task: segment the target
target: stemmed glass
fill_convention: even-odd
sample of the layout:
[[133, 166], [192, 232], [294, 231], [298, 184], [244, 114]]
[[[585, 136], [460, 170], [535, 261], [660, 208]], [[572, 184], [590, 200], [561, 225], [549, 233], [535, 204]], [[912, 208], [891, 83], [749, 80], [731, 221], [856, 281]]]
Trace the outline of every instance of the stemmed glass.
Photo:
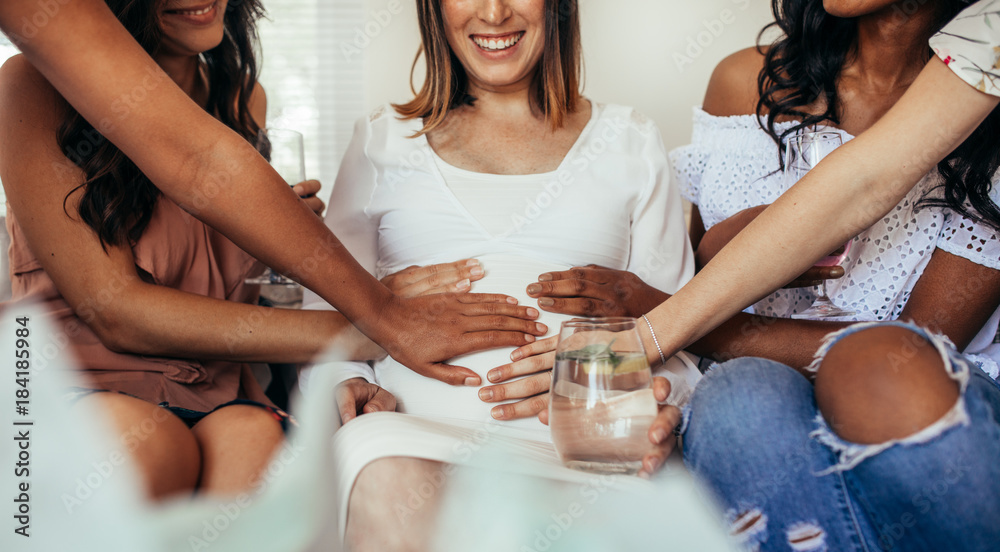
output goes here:
[[[259, 131], [257, 141], [257, 149], [269, 162], [279, 175], [291, 186], [295, 185], [305, 180], [304, 145], [303, 135], [297, 131], [273, 128], [266, 128]], [[298, 287], [299, 283], [268, 268], [262, 275], [244, 280], [246, 284], [259, 285], [271, 285], [291, 287]]]
[[582, 471], [609, 474], [635, 474], [642, 468], [642, 459], [653, 447], [648, 437], [648, 431], [658, 412], [658, 407], [651, 385], [651, 372], [634, 318], [572, 319], [562, 323], [552, 378], [549, 422], [555, 447], [565, 466]]
[[[791, 185], [801, 179], [807, 172], [815, 167], [827, 155], [842, 144], [842, 138], [839, 133], [831, 131], [800, 131], [789, 138], [786, 149], [785, 164], [785, 176]], [[795, 314], [790, 317], [797, 319], [826, 319], [854, 315], [855, 311], [842, 308], [833, 303], [827, 293], [826, 280], [823, 280], [818, 289], [817, 297], [809, 309]], [[848, 241], [842, 248], [817, 262], [815, 266], [836, 266], [841, 264], [850, 251], [852, 242]]]

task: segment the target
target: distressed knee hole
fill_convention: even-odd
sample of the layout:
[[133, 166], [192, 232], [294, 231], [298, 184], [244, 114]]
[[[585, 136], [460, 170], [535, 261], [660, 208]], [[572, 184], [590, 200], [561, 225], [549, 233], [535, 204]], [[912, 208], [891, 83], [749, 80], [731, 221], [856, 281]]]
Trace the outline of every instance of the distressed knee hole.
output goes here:
[[730, 510], [726, 516], [730, 530], [730, 534], [736, 541], [749, 550], [757, 550], [762, 542], [766, 542], [768, 518], [759, 508], [750, 508], [739, 513], [735, 510]]
[[828, 550], [826, 542], [826, 532], [815, 523], [799, 523], [790, 527], [787, 531], [787, 538], [790, 548], [797, 552], [824, 552]]

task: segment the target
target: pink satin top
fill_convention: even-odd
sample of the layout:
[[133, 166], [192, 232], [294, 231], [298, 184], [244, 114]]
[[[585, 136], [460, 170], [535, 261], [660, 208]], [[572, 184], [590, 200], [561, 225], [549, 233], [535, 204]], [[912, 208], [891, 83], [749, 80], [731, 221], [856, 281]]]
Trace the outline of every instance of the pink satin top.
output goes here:
[[[104, 346], [85, 321], [111, 300], [111, 294], [121, 287], [112, 281], [74, 313], [29, 248], [23, 232], [9, 207], [6, 225], [11, 238], [9, 253], [12, 287], [12, 301], [35, 300], [52, 313], [57, 327], [61, 327], [76, 355], [88, 388], [122, 391], [153, 403], [167, 402], [171, 405], [204, 412], [238, 398], [270, 404], [246, 363], [159, 357], [117, 353]], [[246, 286], [243, 282], [247, 276], [259, 274], [263, 267], [254, 259], [222, 235], [193, 217], [167, 198], [160, 197], [148, 227], [132, 249], [138, 274], [146, 281], [186, 292], [214, 298], [249, 303], [257, 301], [257, 286]], [[200, 321], [192, 318], [189, 322], [196, 325]]]

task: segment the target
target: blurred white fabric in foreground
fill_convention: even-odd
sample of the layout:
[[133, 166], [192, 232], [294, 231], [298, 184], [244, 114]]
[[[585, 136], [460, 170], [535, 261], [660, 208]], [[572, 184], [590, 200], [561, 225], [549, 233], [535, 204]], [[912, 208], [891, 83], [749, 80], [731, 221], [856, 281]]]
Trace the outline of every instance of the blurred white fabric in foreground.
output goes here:
[[[79, 384], [65, 338], [55, 333], [39, 309], [19, 304], [0, 312], [0, 358], [4, 358], [0, 391], [0, 422], [8, 427], [0, 443], [0, 496], [6, 497], [0, 530], [0, 551], [50, 551], [54, 550], [152, 552], [340, 551], [331, 438], [339, 423], [333, 396], [333, 371], [313, 373], [313, 391], [294, 408], [300, 424], [289, 436], [289, 441], [276, 455], [257, 489], [225, 502], [197, 497], [151, 505], [144, 497], [139, 477], [124, 455], [126, 448], [101, 416], [84, 402], [68, 408], [62, 397], [65, 388]], [[494, 470], [508, 461], [487, 446], [476, 455], [475, 468], [462, 468], [447, 487], [438, 551], [595, 551], [660, 549], [709, 551], [729, 549], [719, 520], [701, 496], [695, 483], [681, 470], [665, 473], [655, 485], [635, 480], [636, 493], [612, 490], [599, 478], [568, 482], [551, 481]], [[14, 352], [28, 349], [31, 353], [28, 415], [16, 414]], [[18, 483], [29, 483], [28, 538], [17, 534]], [[30, 439], [27, 477], [15, 476], [20, 448], [14, 438], [28, 429]], [[28, 347], [17, 347], [17, 317], [28, 317]], [[14, 426], [15, 421], [34, 425]]]
[[[298, 404], [298, 419], [307, 421], [291, 432], [289, 442], [274, 458], [259, 488], [227, 502], [197, 498], [154, 505], [145, 500], [138, 474], [124, 458], [125, 445], [112, 433], [101, 416], [84, 402], [68, 408], [62, 397], [65, 388], [79, 384], [73, 369], [75, 363], [63, 337], [57, 334], [39, 309], [18, 304], [0, 312], [0, 354], [5, 368], [0, 379], [0, 423], [7, 426], [0, 447], [0, 496], [6, 497], [0, 539], [0, 551], [51, 551], [59, 550], [151, 552], [184, 551], [241, 552], [263, 550], [288, 552], [304, 550], [336, 515], [329, 497], [330, 437], [339, 423], [332, 397], [320, 394]], [[15, 415], [15, 357], [17, 317], [28, 317], [31, 368], [29, 416]], [[16, 486], [26, 480], [30, 486], [29, 538], [15, 533], [11, 499], [17, 496]], [[14, 468], [20, 450], [13, 438], [27, 427], [30, 431], [30, 477], [14, 477]], [[33, 426], [13, 426], [12, 421], [33, 421]], [[334, 540], [323, 549], [340, 550]], [[317, 385], [323, 385], [324, 374], [318, 374]]]
[[482, 467], [462, 467], [447, 485], [438, 540], [432, 548], [435, 552], [496, 551], [525, 552], [599, 552], [671, 550], [697, 552], [734, 551], [738, 549], [730, 540], [708, 494], [679, 463], [668, 462], [654, 481], [580, 473], [580, 480], [571, 482], [514, 475], [503, 470], [504, 456], [484, 450]]

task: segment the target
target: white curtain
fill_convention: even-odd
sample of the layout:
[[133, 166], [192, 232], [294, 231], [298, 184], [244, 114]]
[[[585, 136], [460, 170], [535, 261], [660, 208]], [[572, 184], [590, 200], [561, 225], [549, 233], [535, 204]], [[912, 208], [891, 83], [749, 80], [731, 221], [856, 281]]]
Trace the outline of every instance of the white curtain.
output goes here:
[[334, 182], [341, 158], [350, 140], [354, 121], [365, 111], [364, 56], [351, 54], [354, 39], [365, 22], [365, 0], [277, 0], [265, 3], [269, 18], [261, 22], [259, 30], [263, 55], [261, 82], [268, 96], [268, 127], [296, 129], [305, 135], [307, 178], [317, 178], [324, 183], [323, 199], [327, 198]]

